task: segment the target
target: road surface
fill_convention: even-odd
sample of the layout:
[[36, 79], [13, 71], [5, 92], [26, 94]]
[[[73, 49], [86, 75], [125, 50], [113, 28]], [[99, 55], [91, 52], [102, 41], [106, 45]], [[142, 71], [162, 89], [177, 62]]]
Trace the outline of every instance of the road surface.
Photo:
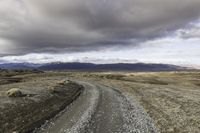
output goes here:
[[142, 107], [137, 104], [132, 97], [125, 93], [122, 93], [112, 88], [103, 85], [83, 82], [78, 82], [83, 85], [84, 85], [85, 89], [78, 99], [75, 101], [73, 103], [51, 120], [46, 122], [41, 128], [34, 131], [34, 132], [39, 133], [156, 133], [157, 131], [152, 121], [148, 115], [144, 112]]

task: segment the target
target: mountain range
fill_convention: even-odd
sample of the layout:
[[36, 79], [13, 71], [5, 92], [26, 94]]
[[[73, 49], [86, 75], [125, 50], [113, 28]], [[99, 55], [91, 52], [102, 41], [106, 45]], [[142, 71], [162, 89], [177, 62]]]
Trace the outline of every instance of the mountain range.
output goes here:
[[180, 70], [184, 70], [189, 68], [174, 65], [164, 64], [154, 64], [136, 63], [132, 64], [126, 63], [108, 64], [99, 64], [85, 63], [73, 62], [69, 63], [59, 62], [55, 62], [53, 63], [40, 64], [24, 63], [10, 63], [0, 64], [0, 68], [3, 69], [36, 69], [49, 71], [58, 70], [72, 70], [92, 71], [167, 71]]

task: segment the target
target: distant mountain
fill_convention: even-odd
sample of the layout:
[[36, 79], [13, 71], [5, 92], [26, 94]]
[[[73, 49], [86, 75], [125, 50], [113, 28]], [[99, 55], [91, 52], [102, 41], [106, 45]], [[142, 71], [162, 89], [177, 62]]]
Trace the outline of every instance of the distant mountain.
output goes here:
[[3, 69], [33, 69], [37, 68], [41, 66], [41, 64], [37, 64], [27, 63], [3, 63], [5, 64], [0, 64], [0, 68]]
[[56, 62], [54, 63], [41, 64], [23, 63], [10, 63], [0, 64], [0, 68], [3, 69], [30, 69], [49, 70], [71, 70], [94, 71], [166, 71], [181, 70], [185, 70], [189, 68], [173, 65], [163, 64], [151, 64], [139, 63], [131, 64], [127, 63], [109, 64], [100, 64], [84, 63], [74, 62], [70, 63]]
[[38, 69], [45, 70], [75, 70], [92, 71], [167, 71], [178, 70], [182, 70], [186, 69], [186, 68], [178, 66], [165, 64], [146, 64], [142, 63], [130, 64], [126, 63], [110, 64], [100, 64], [84, 63], [80, 63], [76, 62], [72, 63], [63, 63], [59, 62], [61, 63], [53, 63], [45, 64], [39, 67], [38, 68]]

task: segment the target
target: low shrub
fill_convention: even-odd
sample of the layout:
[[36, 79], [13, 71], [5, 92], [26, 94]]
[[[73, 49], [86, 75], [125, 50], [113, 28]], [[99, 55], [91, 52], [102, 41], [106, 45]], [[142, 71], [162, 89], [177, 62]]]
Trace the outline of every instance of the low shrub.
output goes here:
[[22, 97], [23, 95], [23, 94], [20, 90], [19, 88], [13, 88], [7, 91], [7, 96], [10, 97]]
[[72, 81], [68, 80], [60, 80], [62, 81], [58, 81], [57, 84], [60, 85], [64, 85], [68, 84], [73, 83]]

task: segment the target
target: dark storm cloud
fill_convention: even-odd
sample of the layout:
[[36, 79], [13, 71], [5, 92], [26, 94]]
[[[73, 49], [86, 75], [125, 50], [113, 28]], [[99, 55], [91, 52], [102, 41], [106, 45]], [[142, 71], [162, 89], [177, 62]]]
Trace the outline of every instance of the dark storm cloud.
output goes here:
[[[97, 50], [114, 46], [121, 46], [125, 47], [131, 44], [135, 46], [140, 42], [167, 35], [169, 33], [178, 29], [192, 21], [197, 20], [200, 16], [200, 0], [190, 0], [186, 1], [180, 0], [83, 0], [7, 0], [0, 0], [0, 38], [11, 45], [13, 48], [6, 48], [5, 44], [1, 47], [4, 47], [4, 53], [13, 54], [23, 54], [31, 52], [62, 52], [69, 51], [73, 52], [80, 51]], [[2, 45], [0, 40], [0, 46]]]

